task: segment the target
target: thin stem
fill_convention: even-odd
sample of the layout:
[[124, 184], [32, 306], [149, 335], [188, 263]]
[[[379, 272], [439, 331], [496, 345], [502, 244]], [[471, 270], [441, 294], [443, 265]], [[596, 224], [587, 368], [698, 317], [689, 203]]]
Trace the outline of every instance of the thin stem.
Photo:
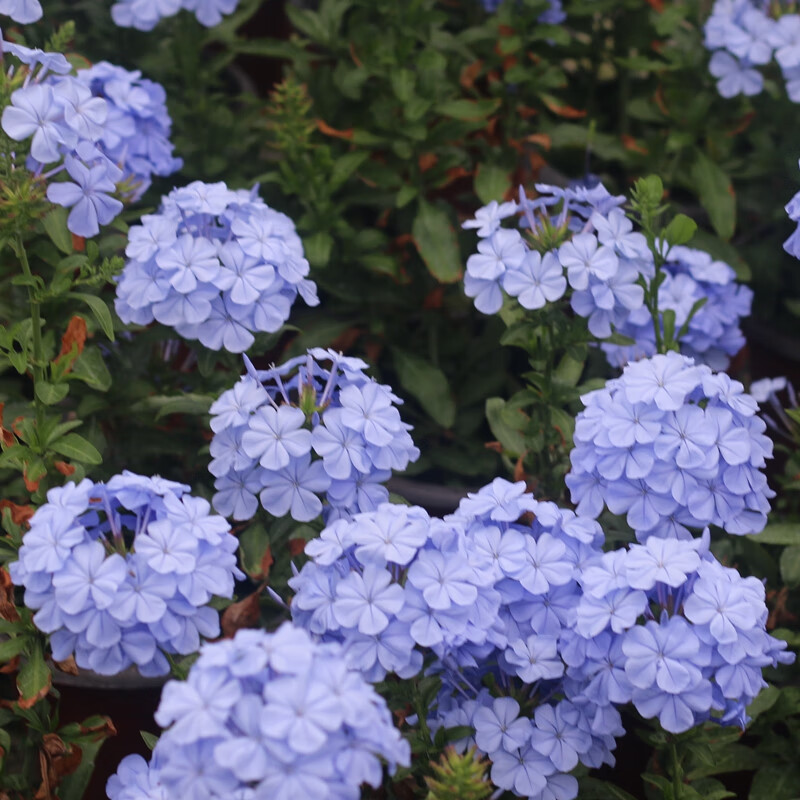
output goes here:
[[[29, 283], [27, 288], [31, 315], [33, 352], [32, 369], [34, 388], [33, 395], [37, 429], [37, 433], [42, 430], [45, 416], [45, 407], [39, 398], [35, 388], [45, 380], [45, 374], [43, 364], [44, 358], [42, 342], [40, 304], [36, 295], [35, 286]], [[15, 249], [21, 265], [24, 276], [29, 280], [33, 278], [19, 226], [17, 226], [15, 240]]]
[[677, 748], [674, 738], [672, 738], [670, 742], [670, 747], [672, 760], [673, 800], [680, 800], [682, 792], [682, 780], [680, 762], [678, 757]]

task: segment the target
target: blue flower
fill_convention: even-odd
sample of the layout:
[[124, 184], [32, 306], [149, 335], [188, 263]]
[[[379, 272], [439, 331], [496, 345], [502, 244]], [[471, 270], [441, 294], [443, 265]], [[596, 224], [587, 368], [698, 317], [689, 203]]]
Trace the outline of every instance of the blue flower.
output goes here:
[[39, 0], [0, 0], [0, 14], [4, 14], [9, 16], [16, 22], [22, 24], [27, 24], [38, 21], [42, 16], [42, 9]]
[[2, 128], [13, 140], [20, 141], [32, 136], [31, 154], [36, 160], [45, 164], [58, 160], [61, 156], [61, 146], [65, 140], [65, 133], [60, 123], [62, 116], [61, 106], [57, 102], [52, 86], [33, 83], [26, 87], [15, 90], [11, 96], [11, 103], [2, 112]]
[[75, 158], [67, 157], [65, 161], [67, 171], [75, 182], [65, 182], [51, 183], [47, 190], [47, 197], [52, 202], [72, 209], [68, 218], [68, 227], [72, 232], [85, 237], [91, 237], [98, 234], [100, 225], [106, 225], [114, 219], [122, 209], [122, 203], [107, 193], [115, 191], [115, 184], [107, 176], [107, 170], [102, 164], [89, 168]]

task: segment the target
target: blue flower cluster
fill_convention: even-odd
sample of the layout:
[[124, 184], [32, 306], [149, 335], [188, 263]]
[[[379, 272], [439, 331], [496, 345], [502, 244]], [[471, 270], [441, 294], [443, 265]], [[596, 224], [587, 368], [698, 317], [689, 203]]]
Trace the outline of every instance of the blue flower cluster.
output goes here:
[[763, 583], [754, 577], [743, 578], [736, 570], [722, 566], [708, 550], [708, 531], [699, 541], [651, 537], [644, 543], [604, 554], [585, 564], [579, 579], [584, 592], [577, 609], [576, 630], [584, 639], [584, 656], [577, 670], [592, 677], [584, 693], [590, 696], [609, 696], [619, 703], [631, 702], [645, 718], [658, 717], [663, 728], [676, 734], [709, 720], [724, 724], [746, 725], [746, 707], [766, 684], [761, 668], [794, 661], [794, 654], [785, 652], [786, 643], [766, 634], [767, 610]]
[[109, 800], [151, 800], [173, 798], [252, 800], [268, 797], [272, 800], [358, 800], [363, 782], [377, 788], [383, 780], [383, 762], [388, 763], [390, 773], [410, 763], [410, 749], [393, 724], [385, 702], [361, 676], [347, 667], [339, 645], [315, 643], [307, 633], [285, 622], [275, 633], [242, 629], [233, 638], [204, 646], [186, 681], [171, 681], [165, 685], [155, 721], [167, 729], [160, 737], [149, 766], [138, 756], [128, 756], [106, 786]]
[[721, 96], [728, 98], [741, 94], [748, 96], [758, 95], [763, 89], [765, 80], [757, 68], [768, 64], [774, 59], [781, 68], [790, 100], [795, 103], [800, 102], [800, 15], [793, 13], [783, 13], [782, 2], [772, 3], [761, 0], [716, 0], [710, 17], [705, 26], [705, 46], [713, 52], [709, 66], [710, 73], [718, 79], [717, 86]]
[[236, 8], [240, 0], [119, 0], [111, 8], [112, 19], [119, 27], [130, 27], [143, 31], [151, 31], [161, 19], [173, 16], [182, 10], [193, 12], [200, 23], [206, 27], [213, 27], [221, 22], [224, 14], [231, 14]]
[[118, 281], [115, 308], [123, 322], [145, 325], [155, 321], [174, 328], [185, 339], [197, 339], [209, 349], [242, 353], [254, 343], [254, 332], [275, 332], [284, 324], [299, 293], [308, 305], [317, 305], [316, 285], [306, 277], [310, 271], [300, 239], [290, 218], [266, 205], [254, 190], [231, 190], [222, 182], [211, 184], [196, 181], [165, 196], [157, 214], [143, 216], [141, 225], [131, 226], [126, 253], [129, 259]]
[[22, 24], [27, 24], [38, 21], [42, 17], [43, 13], [39, 0], [0, 0], [0, 14], [9, 15], [13, 21]]
[[[3, 130], [11, 139], [20, 142], [31, 139], [27, 165], [36, 176], [47, 180], [66, 170], [69, 180], [50, 182], [46, 197], [53, 203], [71, 209], [66, 225], [73, 234], [86, 237], [96, 236], [101, 225], [109, 224], [122, 210], [122, 202], [114, 196], [116, 185], [126, 177], [140, 183], [149, 181], [150, 173], [168, 174], [182, 163], [170, 157], [172, 146], [168, 140], [170, 121], [165, 109], [163, 87], [150, 81], [140, 81], [138, 86], [124, 85], [117, 68], [107, 64], [81, 72], [97, 75], [96, 69], [113, 78], [113, 87], [103, 97], [84, 75], [74, 76], [70, 65], [62, 54], [45, 52], [2, 41], [3, 50], [20, 61], [27, 72], [25, 83], [11, 94], [11, 103], [4, 108], [0, 122]], [[134, 185], [130, 190], [138, 197], [140, 187]], [[137, 128], [133, 118], [138, 114], [142, 121]]]
[[157, 477], [145, 477], [127, 471], [103, 484], [85, 480], [49, 490], [46, 503], [36, 511], [24, 536], [17, 560], [8, 566], [14, 584], [25, 587], [25, 606], [36, 611], [33, 620], [38, 629], [50, 634], [53, 658], [63, 660], [73, 653], [78, 666], [113, 675], [135, 664], [141, 674], [148, 676], [168, 674], [169, 666], [165, 653], [189, 654], [198, 651], [201, 636], [214, 639], [220, 632], [218, 612], [207, 605], [213, 596], [232, 598], [235, 580], [245, 577], [235, 566], [238, 543], [225, 519], [212, 513], [208, 501], [188, 495], [189, 487]]
[[[422, 669], [441, 678], [441, 689], [428, 718], [430, 730], [465, 725], [475, 728], [475, 735], [458, 743], [465, 747], [472, 742], [493, 761], [491, 777], [495, 785], [524, 797], [555, 797], [566, 800], [577, 794], [577, 781], [568, 774], [580, 761], [590, 767], [613, 762], [614, 737], [622, 733], [619, 715], [608, 701], [598, 704], [581, 695], [581, 680], [568, 679], [566, 669], [581, 592], [577, 579], [582, 563], [599, 556], [603, 536], [598, 524], [524, 493], [524, 484], [498, 479], [463, 501], [456, 513], [442, 520], [430, 518], [421, 508], [390, 505], [332, 524], [305, 547], [309, 560], [289, 584], [296, 592], [291, 605], [294, 621], [326, 639], [342, 642], [348, 662], [372, 680], [381, 680], [389, 671], [406, 678]], [[523, 700], [536, 706], [530, 717], [520, 713]], [[479, 688], [489, 681], [501, 696]]]
[[[529, 200], [520, 186], [520, 202], [492, 203], [478, 210], [475, 219], [463, 223], [464, 228], [476, 228], [480, 241], [477, 253], [468, 258], [464, 282], [465, 291], [482, 313], [493, 314], [500, 310], [505, 295], [516, 298], [523, 309], [536, 310], [565, 296], [568, 286], [572, 289], [571, 305], [576, 314], [587, 318], [590, 331], [598, 338], [610, 337], [613, 327], [619, 327], [632, 311], [643, 307], [644, 291], [637, 283], [640, 274], [652, 270], [652, 259], [643, 236], [633, 231], [633, 225], [619, 207], [625, 198], [610, 195], [601, 184], [589, 189], [584, 186], [566, 190], [537, 183], [538, 198]], [[501, 228], [501, 220], [521, 214], [520, 226], [531, 239], [527, 242], [520, 230]], [[567, 241], [556, 247], [542, 237], [551, 238], [554, 231]], [[561, 207], [555, 216], [553, 206]]]
[[[653, 322], [644, 300], [644, 289], [655, 276], [654, 260], [643, 235], [633, 230], [633, 223], [620, 207], [626, 198], [610, 195], [601, 183], [564, 189], [537, 183], [538, 196], [531, 201], [520, 186], [519, 202], [489, 203], [462, 227], [476, 229], [481, 241], [477, 252], [467, 259], [464, 289], [482, 313], [498, 313], [506, 296], [515, 298], [522, 308], [534, 311], [568, 296], [574, 313], [587, 319], [588, 331], [600, 341], [618, 331], [635, 340], [634, 346], [602, 345], [612, 366], [621, 366], [632, 358], [655, 354]], [[675, 310], [677, 331], [689, 317], [695, 301], [706, 297], [706, 303], [697, 310], [680, 342], [682, 352], [719, 369], [727, 366], [730, 358], [745, 344], [739, 325], [740, 317], [749, 314], [753, 292], [735, 283], [733, 269], [702, 251], [674, 246], [667, 254], [664, 281], [659, 290], [659, 311]], [[502, 228], [502, 220], [519, 215], [519, 229]]]
[[686, 538], [689, 527], [700, 528], [714, 524], [733, 534], [753, 534], [764, 529], [772, 493], [762, 469], [772, 453], [772, 442], [764, 433], [766, 425], [757, 414], [758, 407], [753, 398], [743, 392], [742, 384], [676, 353], [672, 352], [628, 364], [621, 377], [582, 397], [585, 408], [576, 419], [571, 471], [565, 478], [579, 513], [597, 518], [606, 504], [614, 514], [627, 514], [627, 522], [641, 541], [651, 536]]
[[[665, 277], [658, 291], [658, 307], [660, 315], [669, 310], [675, 312], [675, 330], [680, 330], [689, 319], [688, 329], [680, 339], [681, 353], [709, 366], [715, 370], [726, 370], [730, 363], [730, 358], [738, 353], [746, 342], [740, 327], [740, 319], [750, 315], [753, 293], [749, 287], [737, 283], [734, 270], [722, 261], [715, 260], [704, 251], [682, 246], [674, 246], [668, 251], [667, 260], [661, 267]], [[629, 362], [653, 355], [657, 352], [652, 318], [645, 306], [633, 311], [617, 329], [619, 333], [634, 340], [635, 344], [630, 346], [603, 343], [601, 346], [612, 366], [622, 367]], [[692, 313], [694, 303], [705, 300], [699, 309]]]
[[402, 402], [390, 389], [365, 375], [366, 362], [319, 348], [267, 370], [257, 371], [245, 356], [247, 372], [232, 389], [226, 390], [210, 408], [212, 431], [210, 472], [216, 477], [213, 503], [217, 512], [241, 521], [253, 517], [258, 505], [257, 494], [265, 510], [278, 517], [288, 514], [297, 521], [310, 521], [323, 512], [323, 498], [327, 500], [325, 513], [328, 520], [376, 508], [389, 498], [384, 483], [394, 470], [403, 470], [420, 455], [409, 434], [410, 426], [402, 422], [397, 406]]
[[152, 175], [167, 176], [181, 168], [182, 160], [172, 156], [173, 146], [169, 140], [172, 123], [166, 108], [166, 92], [160, 84], [141, 77], [141, 71], [129, 71], [104, 61], [77, 72], [77, 79], [91, 91], [93, 96], [105, 98], [108, 108], [108, 115], [103, 127], [100, 145], [104, 153], [124, 171], [123, 179], [131, 185], [131, 199], [136, 200], [150, 187]]

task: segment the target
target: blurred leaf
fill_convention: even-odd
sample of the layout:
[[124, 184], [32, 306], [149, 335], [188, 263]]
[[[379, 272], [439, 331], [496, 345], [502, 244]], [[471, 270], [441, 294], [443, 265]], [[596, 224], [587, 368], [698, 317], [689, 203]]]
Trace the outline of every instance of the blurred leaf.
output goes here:
[[701, 151], [697, 151], [694, 163], [691, 169], [691, 178], [698, 195], [701, 203], [708, 214], [712, 225], [719, 236], [724, 240], [729, 240], [734, 233], [736, 221], [736, 201], [729, 176], [718, 164], [710, 159]]
[[449, 216], [446, 211], [421, 199], [417, 214], [412, 225], [412, 235], [417, 248], [430, 273], [440, 281], [446, 283], [460, 280], [462, 273], [461, 257], [455, 232]]
[[44, 217], [42, 221], [47, 235], [60, 251], [68, 255], [73, 253], [72, 236], [67, 227], [67, 222], [68, 212], [66, 208], [57, 206]]
[[[509, 455], [513, 457], [518, 457], [526, 451], [525, 439], [520, 429], [509, 421], [509, 413], [506, 407], [506, 403], [502, 398], [495, 397], [486, 399], [486, 415], [491, 431]], [[519, 420], [519, 427], [526, 423], [526, 417], [519, 412], [511, 412], [514, 421]]]
[[393, 359], [402, 386], [417, 399], [428, 414], [442, 427], [449, 428], [455, 423], [456, 407], [447, 378], [440, 369], [422, 358], [397, 348], [392, 348]]
[[588, 776], [582, 776], [579, 780], [579, 792], [578, 796], [583, 800], [636, 800], [634, 797], [619, 787], [612, 783]]
[[361, 150], [352, 153], [348, 153], [336, 159], [333, 165], [330, 176], [329, 185], [331, 190], [335, 190], [344, 184], [370, 155], [369, 151]]
[[663, 232], [663, 237], [669, 245], [673, 246], [686, 244], [692, 239], [697, 228], [696, 223], [686, 215], [682, 214], [678, 214], [672, 219]]
[[780, 568], [781, 576], [785, 584], [791, 588], [800, 585], [800, 546], [790, 546], [785, 549], [781, 555], [779, 564]]
[[323, 268], [328, 265], [333, 244], [333, 238], [326, 232], [320, 231], [310, 236], [304, 238], [303, 243], [306, 258], [312, 267]]
[[761, 544], [788, 545], [800, 545], [800, 523], [775, 523], [767, 525], [761, 533], [748, 535], [748, 539]]
[[441, 104], [436, 107], [436, 111], [444, 116], [465, 121], [472, 121], [485, 119], [498, 109], [501, 103], [500, 99], [486, 99], [478, 100], [456, 99]]
[[511, 171], [499, 165], [482, 163], [478, 166], [474, 182], [475, 192], [482, 203], [487, 204], [494, 200], [500, 202], [511, 185]]
[[778, 766], [767, 766], [759, 770], [754, 777], [749, 794], [749, 800], [793, 800], [798, 797], [798, 786], [800, 786], [800, 767], [796, 764], [787, 764]]

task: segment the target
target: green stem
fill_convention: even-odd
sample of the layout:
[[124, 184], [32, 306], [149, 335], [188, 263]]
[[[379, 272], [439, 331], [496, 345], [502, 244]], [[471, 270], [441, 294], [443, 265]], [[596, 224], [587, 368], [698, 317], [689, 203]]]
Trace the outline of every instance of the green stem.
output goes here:
[[[45, 407], [37, 395], [36, 389], [45, 379], [43, 348], [42, 343], [40, 306], [34, 286], [29, 284], [27, 288], [30, 308], [32, 327], [32, 341], [33, 349], [32, 370], [34, 386], [34, 394], [33, 392], [37, 432], [42, 429], [46, 412]], [[23, 240], [19, 227], [17, 227], [15, 239], [15, 249], [21, 265], [24, 276], [30, 280], [33, 278]]]
[[673, 800], [680, 800], [682, 792], [682, 779], [680, 763], [678, 756], [676, 743], [673, 737], [670, 742], [670, 746], [672, 761], [673, 798]]

